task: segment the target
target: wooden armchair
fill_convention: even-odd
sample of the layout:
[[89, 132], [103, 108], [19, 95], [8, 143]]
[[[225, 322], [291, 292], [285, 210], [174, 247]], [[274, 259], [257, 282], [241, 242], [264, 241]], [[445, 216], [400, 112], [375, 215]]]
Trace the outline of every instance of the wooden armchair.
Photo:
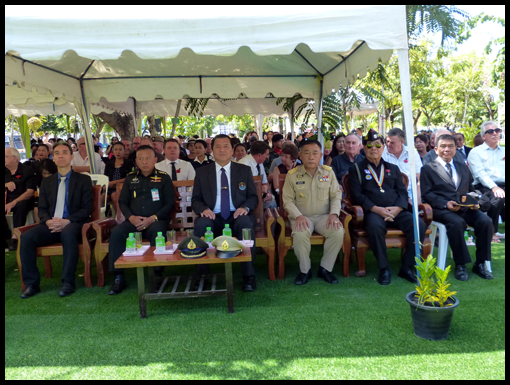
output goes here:
[[[170, 215], [169, 230], [176, 230], [178, 243], [186, 237], [185, 229], [193, 229], [196, 216], [191, 208], [191, 199], [194, 180], [187, 180], [185, 181], [173, 181], [175, 192], [175, 208]], [[103, 288], [105, 276], [108, 272], [108, 260], [107, 260], [109, 241], [112, 229], [116, 226], [117, 220], [113, 218], [104, 218], [90, 224], [96, 234], [97, 238], [94, 249], [94, 254], [97, 268], [98, 286]], [[120, 183], [116, 185], [118, 197], [124, 184]], [[149, 244], [148, 240], [144, 238], [143, 243]]]
[[[280, 226], [280, 232], [278, 238], [278, 248], [279, 270], [278, 279], [284, 279], [285, 265], [284, 259], [288, 251], [292, 246], [293, 240], [292, 235], [292, 231], [288, 214], [283, 207], [283, 187], [285, 182], [286, 174], [279, 174], [280, 208], [275, 210], [275, 217], [277, 222]], [[349, 256], [351, 252], [351, 239], [348, 227], [352, 217], [345, 211], [341, 209], [339, 216], [341, 222], [345, 230], [345, 233], [342, 248], [344, 254], [343, 269], [343, 273], [345, 277], [349, 276]], [[323, 245], [326, 239], [315, 231], [310, 238], [312, 245]]]
[[[353, 205], [350, 194], [349, 181], [349, 173], [342, 178], [342, 184], [345, 192], [343, 200], [345, 204], [345, 210], [352, 215], [352, 220], [349, 227], [358, 263], [358, 270], [355, 274], [359, 277], [366, 275], [365, 266], [365, 253], [370, 247], [368, 242], [367, 233], [363, 225], [364, 219], [363, 209], [359, 206]], [[406, 236], [402, 231], [388, 226], [386, 238], [386, 248], [402, 248], [402, 257], [406, 246]], [[429, 204], [419, 204], [419, 215], [424, 221], [428, 227], [432, 221], [432, 210]], [[429, 255], [431, 250], [431, 243], [429, 237], [426, 236], [424, 241], [423, 250], [423, 255]], [[402, 173], [404, 184], [407, 189], [408, 181], [408, 176]], [[429, 227], [426, 231], [427, 235], [431, 233]], [[412, 205], [409, 203], [409, 210], [412, 210]]]
[[[84, 262], [85, 268], [84, 272], [85, 284], [86, 287], [92, 287], [91, 272], [91, 253], [92, 245], [96, 239], [91, 229], [91, 222], [84, 224], [82, 228], [82, 242], [79, 246], [79, 257]], [[43, 257], [45, 266], [45, 278], [52, 278], [52, 269], [50, 257], [52, 256], [63, 255], [63, 250], [61, 242], [37, 248], [37, 257]], [[101, 215], [101, 203], [100, 199], [101, 195], [101, 186], [93, 186], [93, 210], [91, 216], [91, 221], [99, 219]], [[22, 234], [38, 224], [34, 224], [15, 228], [13, 231], [19, 241]], [[18, 247], [16, 253], [17, 262], [20, 275], [21, 285], [21, 291], [24, 291], [25, 287], [22, 278], [21, 272], [20, 245], [21, 242], [18, 241]]]
[[255, 225], [255, 246], [263, 249], [267, 255], [268, 267], [269, 280], [275, 280], [275, 241], [271, 229], [275, 219], [270, 209], [264, 210], [263, 206], [262, 191], [262, 185], [261, 176], [254, 176], [255, 186], [257, 191], [258, 201], [258, 205], [254, 211]]

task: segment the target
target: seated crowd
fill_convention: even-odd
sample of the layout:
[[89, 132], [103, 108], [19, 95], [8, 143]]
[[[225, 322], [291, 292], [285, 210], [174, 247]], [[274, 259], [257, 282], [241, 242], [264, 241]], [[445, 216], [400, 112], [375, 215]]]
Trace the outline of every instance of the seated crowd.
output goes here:
[[[391, 282], [385, 239], [388, 226], [400, 229], [406, 236], [408, 245], [414, 244], [413, 217], [407, 206], [412, 202], [411, 182], [405, 187], [402, 174], [410, 175], [410, 151], [414, 151], [418, 202], [432, 206], [434, 220], [445, 224], [455, 263], [455, 279], [468, 280], [466, 265], [472, 262], [464, 240], [464, 232], [468, 225], [474, 227], [476, 239], [476, 259], [472, 271], [486, 280], [493, 278], [485, 263], [491, 260], [491, 242], [499, 242], [497, 227], [500, 215], [504, 219], [505, 189], [505, 150], [499, 143], [501, 130], [493, 121], [481, 125], [482, 144], [472, 149], [465, 146], [463, 134], [438, 130], [430, 137], [422, 133], [415, 138], [415, 149], [404, 145], [404, 131], [398, 128], [391, 129], [385, 138], [372, 129], [363, 136], [360, 131], [334, 137], [331, 151], [325, 152], [318, 141], [306, 137], [294, 143], [278, 133], [269, 133], [266, 140], [260, 142], [255, 132], [246, 133], [242, 143], [238, 138], [220, 134], [213, 138], [189, 138], [184, 148], [184, 137], [165, 139], [161, 136], [113, 140], [102, 157], [101, 144], [96, 144], [95, 163], [100, 173], [108, 176], [108, 199], [121, 214], [120, 223], [113, 228], [109, 245], [109, 262], [114, 282], [107, 294], [120, 294], [127, 285], [123, 270], [113, 266], [125, 250], [126, 239], [130, 232], [140, 231], [153, 247], [157, 233], [166, 231], [174, 204], [173, 181], [193, 180], [192, 209], [198, 217], [195, 221], [195, 235], [201, 237], [209, 226], [217, 238], [228, 223], [235, 237], [240, 238], [242, 228], [255, 228], [253, 212], [259, 203], [253, 176], [261, 175], [263, 207], [273, 209], [282, 205], [291, 223], [293, 243], [300, 271], [294, 282], [298, 285], [306, 284], [312, 276], [310, 257], [310, 237], [315, 231], [325, 237], [324, 251], [316, 276], [330, 283], [339, 283], [332, 271], [342, 245], [345, 231], [339, 218], [343, 193], [342, 179], [347, 175], [353, 203], [362, 207], [367, 236], [379, 268], [378, 282], [384, 286]], [[37, 207], [36, 220], [39, 224], [22, 234], [19, 247], [25, 291], [20, 298], [28, 298], [39, 292], [40, 276], [36, 264], [36, 247], [60, 241], [64, 249], [61, 296], [71, 295], [75, 289], [75, 277], [81, 228], [92, 212], [92, 184], [89, 176], [90, 166], [84, 138], [63, 142], [46, 138], [32, 148], [33, 158], [21, 164], [19, 152], [13, 148], [6, 148], [5, 167], [6, 214], [12, 212], [14, 227], [24, 226], [29, 211]], [[415, 248], [406, 247], [398, 276], [416, 283], [414, 267]], [[244, 291], [254, 291], [257, 286], [253, 264], [256, 248], [252, 246], [252, 262], [241, 263]], [[474, 192], [484, 196], [489, 203], [482, 208], [488, 215], [482, 214], [479, 205], [466, 206], [461, 204], [465, 196]], [[419, 218], [419, 237], [422, 244], [427, 225]], [[197, 265], [197, 276], [209, 273], [208, 265]], [[19, 242], [9, 233], [10, 250], [16, 250]], [[287, 174], [282, 192], [278, 183], [280, 174]], [[117, 197], [116, 187], [120, 182], [124, 186]]]

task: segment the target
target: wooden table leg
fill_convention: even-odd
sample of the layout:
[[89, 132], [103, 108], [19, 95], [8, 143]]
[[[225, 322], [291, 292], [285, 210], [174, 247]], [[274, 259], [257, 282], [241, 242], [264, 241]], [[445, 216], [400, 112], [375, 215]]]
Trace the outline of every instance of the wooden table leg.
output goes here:
[[225, 263], [225, 273], [226, 283], [227, 297], [228, 313], [234, 313], [233, 287], [233, 286], [232, 263]]
[[153, 293], [156, 291], [155, 288], [156, 287], [155, 282], [154, 267], [150, 266], [148, 268], [149, 292], [149, 293]]
[[140, 318], [147, 318], [146, 305], [145, 292], [144, 271], [143, 267], [138, 267], [137, 270], [138, 291], [139, 303], [140, 314]]

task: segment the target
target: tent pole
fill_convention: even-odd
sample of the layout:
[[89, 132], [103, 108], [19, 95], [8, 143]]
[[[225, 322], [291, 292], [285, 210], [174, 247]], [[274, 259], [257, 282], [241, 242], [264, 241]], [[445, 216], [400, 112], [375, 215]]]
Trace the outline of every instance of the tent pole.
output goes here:
[[[320, 91], [319, 102], [318, 107], [316, 111], [317, 120], [318, 134], [318, 140], [322, 147], [322, 148], [324, 152], [324, 140], [322, 132], [323, 104], [323, 80], [321, 77], [320, 82]], [[322, 157], [320, 163], [322, 166], [323, 162], [323, 158]]]
[[[32, 156], [31, 152], [30, 139], [30, 131], [27, 123], [28, 119], [27, 115], [21, 115], [23, 116], [17, 118], [18, 126], [20, 134], [26, 150], [27, 159], [28, 159]], [[13, 131], [11, 128], [11, 132]]]
[[291, 107], [290, 115], [289, 117], [290, 121], [291, 139], [292, 143], [294, 143], [295, 136], [294, 127], [294, 103]]
[[83, 86], [83, 81], [84, 80], [80, 79], [80, 86], [81, 90], [82, 100], [83, 109], [78, 109], [78, 111], [81, 116], [83, 124], [85, 141], [90, 167], [90, 174], [97, 174], [98, 166], [95, 162], [95, 158], [94, 143], [92, 137], [92, 132], [90, 127], [89, 118], [90, 118], [87, 107], [86, 102]]
[[403, 104], [404, 118], [404, 124], [407, 142], [410, 147], [409, 156], [410, 180], [412, 191], [413, 217], [413, 222], [415, 241], [415, 248], [416, 256], [421, 255], [420, 249], [418, 213], [417, 186], [415, 164], [416, 161], [415, 156], [416, 153], [410, 144], [414, 143], [413, 117], [412, 112], [412, 99], [410, 79], [409, 57], [409, 53], [408, 49], [397, 50], [401, 85], [401, 92]]

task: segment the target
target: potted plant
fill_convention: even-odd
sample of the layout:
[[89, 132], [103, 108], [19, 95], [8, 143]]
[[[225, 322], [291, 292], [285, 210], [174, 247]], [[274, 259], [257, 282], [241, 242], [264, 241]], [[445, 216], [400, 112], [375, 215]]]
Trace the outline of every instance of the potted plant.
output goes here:
[[454, 296], [455, 292], [448, 290], [450, 285], [446, 279], [450, 271], [450, 266], [443, 270], [436, 266], [436, 259], [430, 255], [424, 261], [417, 257], [416, 259], [419, 285], [416, 286], [416, 290], [407, 294], [406, 299], [410, 305], [414, 331], [415, 335], [421, 338], [437, 341], [446, 339], [448, 335], [454, 310], [459, 305], [459, 300]]

